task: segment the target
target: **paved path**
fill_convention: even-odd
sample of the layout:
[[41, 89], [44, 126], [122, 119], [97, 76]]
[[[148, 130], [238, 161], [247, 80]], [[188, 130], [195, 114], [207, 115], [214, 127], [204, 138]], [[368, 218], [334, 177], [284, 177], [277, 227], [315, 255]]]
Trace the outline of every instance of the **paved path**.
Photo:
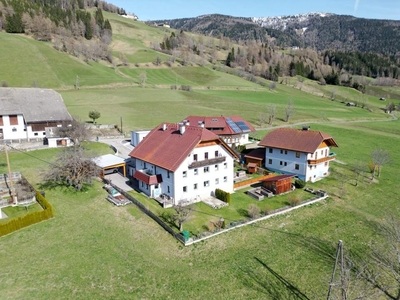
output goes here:
[[130, 153], [134, 148], [131, 144], [130, 146], [130, 141], [126, 139], [118, 138], [105, 138], [99, 137], [99, 142], [101, 142], [107, 144], [111, 146], [115, 149], [117, 150], [116, 155], [122, 158], [128, 158]]

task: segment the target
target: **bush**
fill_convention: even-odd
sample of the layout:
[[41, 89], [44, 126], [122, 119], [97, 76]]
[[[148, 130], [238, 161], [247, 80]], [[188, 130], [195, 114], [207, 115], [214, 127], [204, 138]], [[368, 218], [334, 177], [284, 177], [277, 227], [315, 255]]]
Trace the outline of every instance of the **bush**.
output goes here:
[[229, 204], [231, 200], [230, 193], [228, 193], [222, 190], [217, 188], [215, 191], [215, 196], [216, 198]]
[[295, 182], [295, 187], [299, 189], [304, 188], [306, 186], [306, 182], [300, 179], [296, 179]]
[[192, 87], [188, 85], [181, 85], [180, 89], [184, 91], [190, 91], [188, 92], [192, 91]]
[[301, 200], [299, 196], [297, 195], [291, 195], [289, 198], [290, 207], [291, 205], [292, 207], [297, 206], [300, 202]]
[[253, 204], [251, 204], [248, 209], [248, 213], [249, 217], [253, 218], [257, 217], [260, 213], [260, 209], [257, 205]]

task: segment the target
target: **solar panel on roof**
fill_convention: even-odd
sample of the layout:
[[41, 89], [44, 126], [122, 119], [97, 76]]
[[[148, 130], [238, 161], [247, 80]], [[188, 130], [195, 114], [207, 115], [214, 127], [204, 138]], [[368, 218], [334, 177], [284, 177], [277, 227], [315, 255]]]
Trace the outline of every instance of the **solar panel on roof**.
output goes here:
[[231, 128], [235, 133], [239, 133], [242, 132], [242, 131], [232, 119], [228, 117], [227, 119], [226, 117], [226, 121]]
[[240, 129], [244, 132], [251, 131], [249, 127], [242, 121], [240, 121], [236, 122], [236, 123]]

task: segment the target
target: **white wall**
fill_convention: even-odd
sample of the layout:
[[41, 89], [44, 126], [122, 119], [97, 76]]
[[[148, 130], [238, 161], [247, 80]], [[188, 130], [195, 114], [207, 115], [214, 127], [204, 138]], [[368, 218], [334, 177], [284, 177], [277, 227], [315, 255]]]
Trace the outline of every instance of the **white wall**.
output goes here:
[[131, 131], [131, 145], [135, 147], [145, 138], [150, 131]]
[[27, 137], [27, 133], [25, 130], [25, 125], [23, 115], [21, 114], [22, 115], [17, 115], [18, 121], [18, 125], [10, 125], [10, 120], [9, 116], [6, 115], [2, 117], [3, 121], [3, 126], [0, 126], [3, 130], [3, 139], [7, 140], [12, 139], [26, 139]]

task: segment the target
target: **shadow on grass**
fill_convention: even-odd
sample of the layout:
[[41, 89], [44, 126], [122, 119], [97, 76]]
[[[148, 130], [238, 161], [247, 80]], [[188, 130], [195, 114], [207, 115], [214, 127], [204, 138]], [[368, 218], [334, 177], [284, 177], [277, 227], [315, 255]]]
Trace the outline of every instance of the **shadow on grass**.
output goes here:
[[261, 265], [267, 272], [262, 272], [262, 274], [258, 274], [252, 270], [248, 269], [247, 271], [243, 270], [249, 275], [245, 278], [246, 285], [250, 286], [266, 295], [268, 298], [266, 299], [299, 299], [308, 300], [310, 299], [302, 292], [296, 286], [274, 270], [261, 260], [255, 256], [254, 258], [257, 263]]
[[61, 189], [61, 191], [66, 192], [84, 192], [88, 191], [91, 186], [90, 184], [84, 184], [80, 190], [78, 190], [71, 186], [66, 184], [53, 181], [46, 181], [44, 182], [43, 182], [38, 185], [39, 189], [49, 189], [47, 190]]
[[250, 217], [247, 210], [242, 208], [238, 208], [240, 209], [237, 209], [237, 213], [238, 212], [240, 216], [248, 218], [249, 217]]
[[162, 212], [159, 217], [168, 225], [170, 226], [168, 227], [179, 229], [179, 228], [176, 224], [175, 220], [174, 215], [168, 212]]

